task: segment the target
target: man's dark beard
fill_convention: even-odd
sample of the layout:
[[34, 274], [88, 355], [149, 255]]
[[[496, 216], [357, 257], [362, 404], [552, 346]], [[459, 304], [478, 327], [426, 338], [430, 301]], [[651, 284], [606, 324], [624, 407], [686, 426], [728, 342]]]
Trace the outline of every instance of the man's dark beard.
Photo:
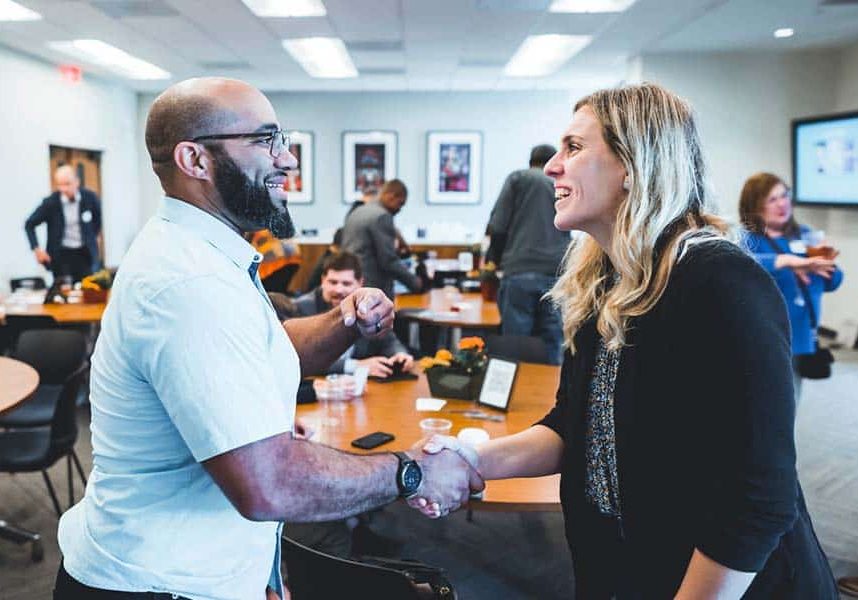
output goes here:
[[250, 230], [259, 229], [269, 229], [275, 238], [289, 238], [294, 236], [295, 228], [288, 210], [278, 211], [272, 203], [269, 191], [264, 183], [256, 184], [247, 177], [229, 155], [219, 147], [209, 147], [216, 162], [214, 183], [226, 207], [234, 217], [238, 219], [240, 227], [246, 227]]

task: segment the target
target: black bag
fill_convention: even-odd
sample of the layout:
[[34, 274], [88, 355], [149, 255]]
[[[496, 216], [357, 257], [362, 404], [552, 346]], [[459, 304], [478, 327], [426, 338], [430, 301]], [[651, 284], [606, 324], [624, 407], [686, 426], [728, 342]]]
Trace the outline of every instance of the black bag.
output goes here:
[[[796, 370], [802, 378], [811, 379], [825, 379], [831, 377], [831, 365], [834, 361], [834, 357], [828, 348], [820, 348], [817, 336], [818, 319], [807, 286], [796, 277], [796, 282], [800, 289], [809, 314], [811, 326], [813, 331], [815, 343], [815, 353], [796, 356]], [[772, 239], [766, 236], [767, 241], [777, 254], [782, 254], [782, 251]]]
[[432, 600], [456, 600], [457, 595], [451, 583], [447, 578], [444, 570], [412, 559], [397, 559], [373, 556], [361, 556], [356, 558], [360, 562], [395, 570], [407, 576], [416, 587], [424, 586], [431, 595]]
[[813, 379], [825, 379], [831, 377], [831, 365], [834, 361], [833, 354], [826, 348], [821, 348], [817, 340], [816, 345], [816, 349], [813, 354], [799, 355], [796, 358], [796, 367], [798, 372], [802, 378]]

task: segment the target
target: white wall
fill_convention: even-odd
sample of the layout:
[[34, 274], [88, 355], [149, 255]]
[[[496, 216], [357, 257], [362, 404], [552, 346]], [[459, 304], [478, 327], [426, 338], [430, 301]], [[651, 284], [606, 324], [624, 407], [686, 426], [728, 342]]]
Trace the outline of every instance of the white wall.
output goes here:
[[[45, 273], [34, 261], [22, 225], [29, 214], [50, 191], [49, 144], [102, 150], [102, 181], [105, 248], [107, 264], [118, 264], [139, 227], [139, 216], [136, 94], [124, 87], [87, 77], [79, 84], [69, 84], [62, 81], [56, 68], [0, 46], [0, 179], [6, 182], [0, 222], [0, 290], [8, 290], [8, 278]], [[44, 244], [45, 234], [43, 225], [40, 238]]]
[[[689, 100], [695, 108], [705, 153], [708, 159], [710, 179], [721, 213], [736, 221], [738, 217], [738, 197], [745, 179], [755, 172], [770, 171], [789, 181], [791, 174], [790, 119], [858, 107], [858, 74], [855, 69], [858, 59], [858, 46], [846, 51], [821, 51], [786, 53], [759, 53], [659, 54], [643, 56], [640, 72], [642, 79], [662, 84]], [[845, 328], [858, 318], [858, 209], [831, 209], [820, 207], [802, 207], [795, 210], [798, 220], [826, 231], [830, 240], [844, 252], [839, 262], [847, 277], [838, 292], [826, 296], [821, 321], [832, 328]]]
[[[395, 219], [407, 237], [409, 228], [439, 222], [461, 223], [473, 230], [484, 230], [489, 214], [506, 176], [515, 169], [526, 168], [532, 146], [542, 143], [556, 144], [570, 117], [574, 99], [572, 93], [544, 92], [452, 93], [357, 93], [297, 94], [271, 93], [269, 97], [284, 127], [313, 131], [315, 135], [315, 203], [311, 205], [291, 205], [290, 210], [298, 228], [331, 228], [341, 225], [348, 206], [342, 203], [342, 132], [348, 130], [386, 129], [398, 132], [398, 173], [409, 189], [408, 203]], [[466, 206], [426, 205], [426, 133], [431, 130], [453, 130], [457, 129], [478, 130], [483, 132], [482, 204]], [[161, 192], [145, 156], [140, 162], [143, 191], [144, 214], [152, 214]], [[140, 116], [142, 122], [153, 98], [145, 97], [140, 100]]]

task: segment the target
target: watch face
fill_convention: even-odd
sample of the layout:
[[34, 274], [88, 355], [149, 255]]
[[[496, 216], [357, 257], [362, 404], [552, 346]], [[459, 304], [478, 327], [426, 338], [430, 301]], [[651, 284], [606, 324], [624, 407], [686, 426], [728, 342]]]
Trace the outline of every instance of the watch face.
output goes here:
[[412, 462], [405, 465], [402, 475], [402, 485], [406, 493], [410, 493], [416, 491], [422, 480], [422, 474], [418, 465]]

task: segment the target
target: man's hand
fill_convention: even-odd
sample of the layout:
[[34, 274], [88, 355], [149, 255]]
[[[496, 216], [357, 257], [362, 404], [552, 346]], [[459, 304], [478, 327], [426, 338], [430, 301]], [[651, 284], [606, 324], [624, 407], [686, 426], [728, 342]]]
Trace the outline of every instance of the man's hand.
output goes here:
[[[456, 437], [436, 434], [427, 439], [422, 440], [413, 448], [417, 448], [422, 445], [422, 451], [426, 454], [434, 455], [446, 450], [456, 452], [482, 480], [479, 474], [479, 457], [475, 449], [470, 446], [461, 444]], [[408, 504], [426, 516], [432, 518], [438, 518], [440, 508], [437, 502], [425, 496], [422, 487], [418, 495], [408, 500]], [[482, 491], [484, 484], [480, 489], [471, 489], [471, 493]]]
[[392, 328], [394, 320], [394, 304], [382, 291], [374, 288], [360, 288], [341, 301], [340, 306], [344, 324], [348, 327], [356, 325], [360, 333], [365, 337], [377, 337], [384, 334]]
[[315, 432], [303, 418], [296, 417], [294, 422], [293, 435], [293, 439], [297, 439], [308, 440], [312, 438]]
[[383, 356], [374, 356], [368, 358], [359, 360], [357, 361], [359, 365], [368, 368], [369, 376], [384, 378], [389, 377], [392, 373], [392, 360]]
[[51, 258], [49, 254], [44, 250], [38, 247], [33, 250], [34, 256], [38, 263], [39, 263], [47, 268], [51, 262]]
[[399, 352], [391, 356], [389, 360], [391, 365], [398, 362], [402, 362], [402, 372], [409, 372], [412, 368], [414, 364], [414, 358], [409, 354], [403, 352]]
[[409, 452], [419, 463], [423, 472], [423, 480], [416, 496], [408, 500], [408, 504], [430, 518], [438, 518], [458, 509], [467, 503], [472, 493], [481, 491], [486, 487], [482, 477], [461, 456], [450, 450], [438, 450], [436, 454], [421, 453], [425, 440], [420, 440]]

